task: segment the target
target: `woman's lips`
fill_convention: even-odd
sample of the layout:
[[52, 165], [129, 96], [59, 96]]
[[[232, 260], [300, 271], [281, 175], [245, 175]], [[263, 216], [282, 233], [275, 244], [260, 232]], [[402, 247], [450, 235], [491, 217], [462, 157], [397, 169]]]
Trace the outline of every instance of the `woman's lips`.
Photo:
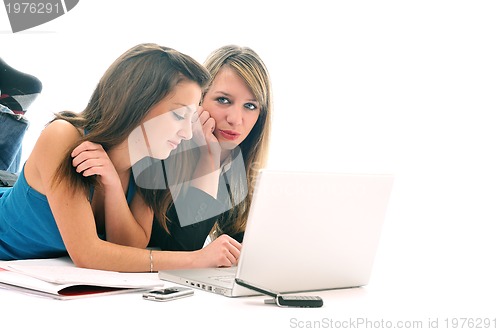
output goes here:
[[228, 140], [234, 140], [238, 139], [241, 134], [237, 132], [229, 130], [220, 130], [219, 128], [219, 134], [220, 132], [221, 136]]
[[171, 145], [172, 149], [176, 149], [179, 143], [174, 142], [170, 141], [167, 142]]

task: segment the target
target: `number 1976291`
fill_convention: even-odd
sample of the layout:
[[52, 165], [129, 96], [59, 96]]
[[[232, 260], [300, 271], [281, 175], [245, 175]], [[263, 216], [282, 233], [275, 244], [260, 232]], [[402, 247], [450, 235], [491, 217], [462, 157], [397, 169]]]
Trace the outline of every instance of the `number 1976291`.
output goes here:
[[19, 2], [12, 3], [7, 3], [6, 5], [7, 13], [9, 14], [13, 13], [14, 14], [44, 14], [59, 13], [63, 11], [59, 3], [55, 3], [53, 4], [49, 2], [47, 3], [41, 3]]
[[496, 318], [491, 319], [487, 318], [448, 318], [444, 320], [445, 324], [444, 328], [482, 328], [484, 329], [495, 328], [495, 330], [497, 326], [497, 322]]

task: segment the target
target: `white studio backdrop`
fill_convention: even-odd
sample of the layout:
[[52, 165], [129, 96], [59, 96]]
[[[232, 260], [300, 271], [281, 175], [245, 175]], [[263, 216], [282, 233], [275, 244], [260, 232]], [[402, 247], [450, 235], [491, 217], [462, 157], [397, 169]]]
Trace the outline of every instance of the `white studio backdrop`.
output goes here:
[[[175, 48], [202, 62], [213, 49], [226, 44], [250, 45], [266, 62], [272, 78], [275, 105], [269, 168], [345, 172], [393, 173], [395, 182], [373, 276], [372, 285], [412, 285], [420, 295], [438, 287], [451, 290], [459, 285], [466, 299], [472, 300], [479, 296], [474, 286], [497, 283], [499, 275], [495, 268], [499, 251], [498, 236], [500, 189], [499, 126], [500, 96], [500, 4], [495, 1], [262, 1], [152, 1], [128, 2], [114, 1], [81, 1], [74, 9], [58, 19], [24, 32], [11, 34], [5, 12], [0, 10], [0, 56], [13, 67], [37, 76], [44, 85], [42, 93], [27, 112], [31, 124], [24, 142], [24, 160], [52, 113], [66, 109], [82, 110], [102, 74], [116, 57], [136, 43], [154, 42]], [[489, 296], [498, 303], [498, 286], [493, 286]], [[439, 307], [439, 297], [433, 304]]]

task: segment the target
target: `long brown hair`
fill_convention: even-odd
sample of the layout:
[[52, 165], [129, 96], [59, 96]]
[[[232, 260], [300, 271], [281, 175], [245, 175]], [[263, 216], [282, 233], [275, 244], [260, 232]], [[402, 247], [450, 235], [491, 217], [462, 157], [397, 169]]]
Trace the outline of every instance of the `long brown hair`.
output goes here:
[[254, 186], [259, 169], [264, 168], [267, 162], [271, 127], [272, 102], [271, 85], [269, 74], [264, 63], [257, 53], [250, 48], [233, 45], [228, 45], [220, 48], [211, 53], [205, 62], [205, 66], [211, 74], [212, 79], [205, 92], [209, 89], [211, 84], [222, 67], [228, 67], [234, 70], [245, 82], [257, 100], [261, 108], [258, 119], [248, 136], [240, 145], [245, 167], [246, 174], [236, 174], [232, 171], [230, 182], [234, 183], [236, 187], [246, 184], [248, 191], [246, 197], [233, 200], [242, 202], [231, 210], [225, 220], [218, 220], [211, 234], [213, 239], [224, 233], [234, 235], [244, 231], [254, 190]]
[[[53, 120], [62, 119], [68, 121], [76, 127], [85, 130], [86, 134], [71, 147], [55, 173], [53, 184], [59, 183], [63, 178], [68, 179], [74, 190], [79, 189], [89, 190], [91, 185], [98, 185], [94, 177], [85, 177], [76, 172], [72, 164], [71, 151], [84, 141], [90, 141], [101, 145], [107, 151], [127, 139], [131, 132], [138, 127], [153, 106], [159, 102], [175, 88], [181, 81], [190, 81], [195, 82], [203, 89], [209, 80], [210, 75], [204, 67], [189, 56], [170, 48], [151, 43], [145, 43], [133, 47], [117, 58], [104, 74], [94, 91], [86, 108], [79, 114], [67, 111], [56, 114]], [[172, 196], [169, 190], [149, 189], [138, 187], [138, 192], [144, 199], [146, 203], [154, 212], [157, 219], [167, 231], [165, 212], [167, 208], [172, 202]]]

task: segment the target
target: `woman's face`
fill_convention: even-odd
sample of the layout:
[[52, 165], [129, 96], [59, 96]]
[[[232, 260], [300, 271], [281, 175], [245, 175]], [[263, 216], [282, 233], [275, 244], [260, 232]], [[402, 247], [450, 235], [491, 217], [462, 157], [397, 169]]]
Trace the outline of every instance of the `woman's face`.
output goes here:
[[210, 116], [215, 120], [215, 127], [214, 134], [220, 144], [222, 149], [227, 150], [233, 149], [241, 143], [247, 137], [257, 121], [261, 108], [255, 97], [243, 79], [230, 67], [224, 66], [220, 70], [214, 79], [211, 86], [204, 97], [202, 105], [203, 109], [209, 112]]
[[191, 82], [181, 82], [165, 97], [158, 103], [152, 107], [140, 126], [135, 129], [128, 138], [129, 151], [132, 164], [147, 156], [158, 159], [166, 159], [182, 140], [189, 140], [192, 136], [192, 122], [201, 98], [201, 89], [198, 84]]

